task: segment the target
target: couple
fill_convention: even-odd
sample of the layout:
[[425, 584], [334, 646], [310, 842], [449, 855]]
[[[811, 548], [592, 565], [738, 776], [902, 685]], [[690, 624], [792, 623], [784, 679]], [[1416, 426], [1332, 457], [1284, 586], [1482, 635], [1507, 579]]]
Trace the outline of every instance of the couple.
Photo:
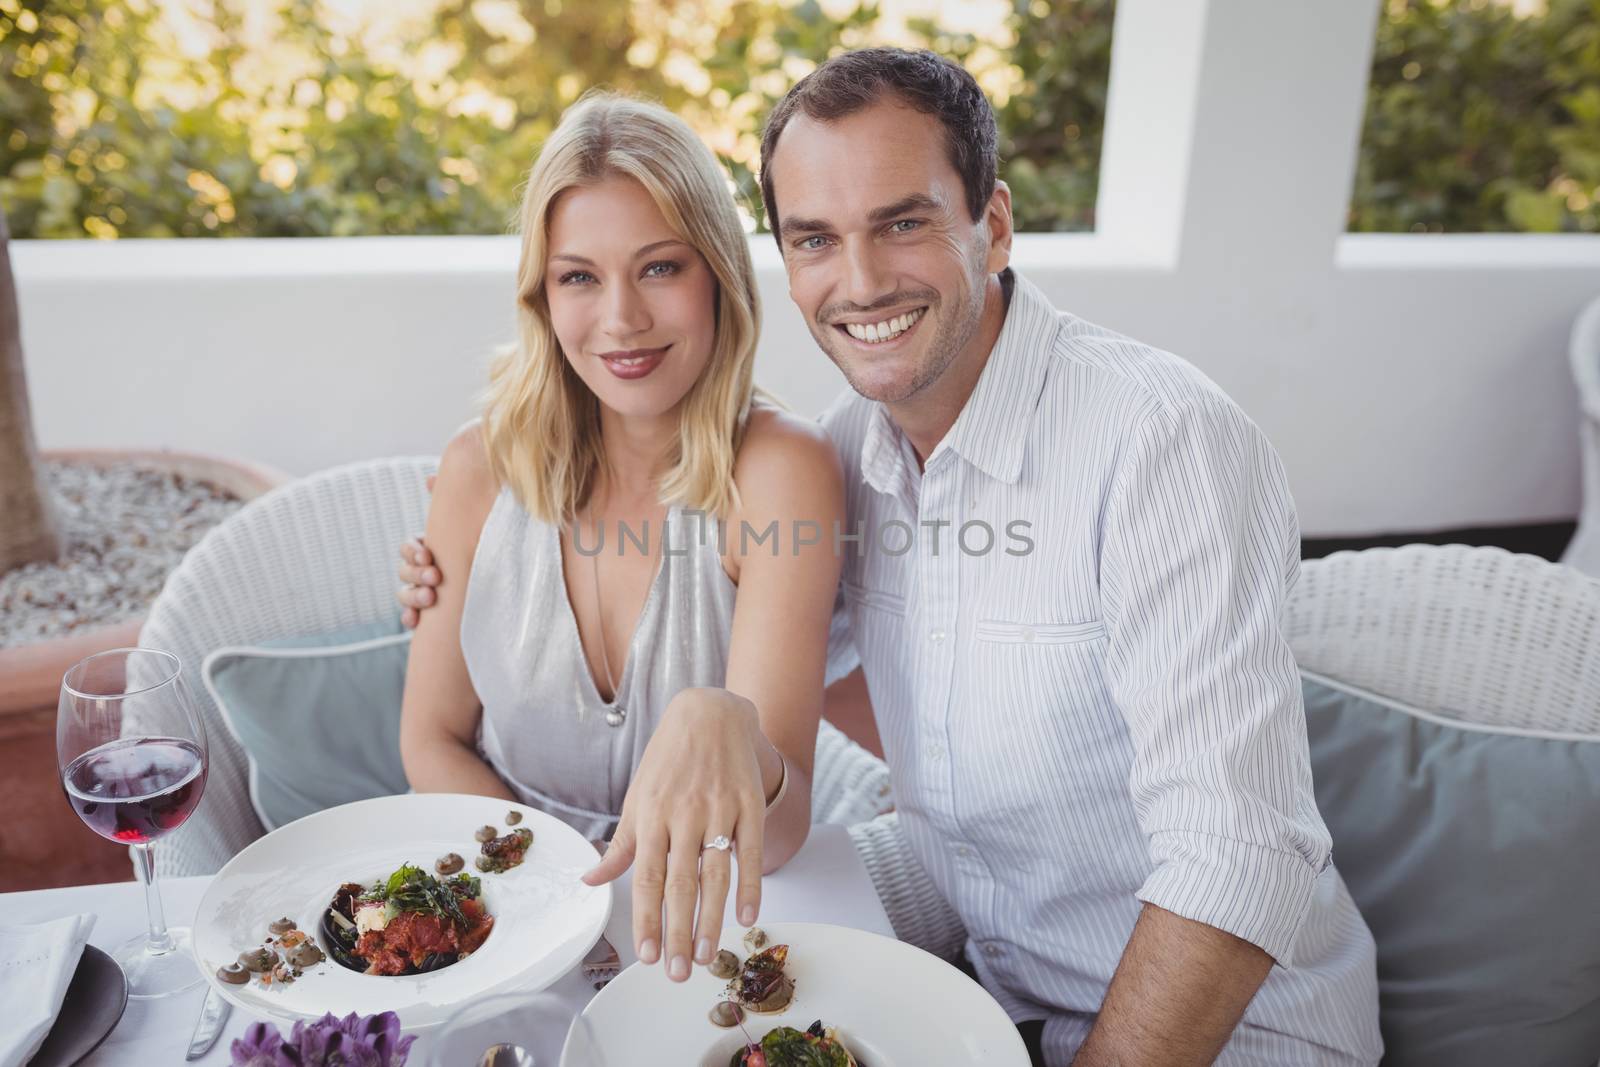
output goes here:
[[[1298, 675], [1278, 621], [1298, 564], [1298, 527], [1279, 461], [1259, 430], [1209, 381], [1183, 361], [1058, 311], [1009, 265], [1010, 191], [996, 179], [996, 125], [990, 105], [964, 69], [931, 53], [871, 48], [834, 57], [796, 85], [770, 115], [761, 146], [761, 189], [795, 300], [817, 342], [853, 387], [815, 425], [784, 412], [751, 386], [759, 313], [747, 243], [715, 159], [681, 122], [657, 106], [596, 94], [570, 108], [533, 167], [522, 208], [518, 346], [496, 365], [483, 417], [446, 446], [423, 546], [407, 546], [403, 600], [420, 611], [403, 706], [402, 754], [414, 788], [517, 797], [612, 842], [589, 882], [609, 881], [634, 864], [636, 953], [680, 980], [714, 952], [736, 857], [738, 918], [755, 919], [762, 874], [792, 857], [808, 833], [813, 749], [822, 712], [872, 747], [880, 731], [903, 831], [931, 881], [964, 920], [973, 969], [1021, 1027], [1036, 1061], [1048, 1064], [1372, 1064], [1380, 1057], [1373, 942], [1329, 860], [1330, 842], [1313, 798]], [[851, 718], [848, 695], [866, 692], [871, 708]]]

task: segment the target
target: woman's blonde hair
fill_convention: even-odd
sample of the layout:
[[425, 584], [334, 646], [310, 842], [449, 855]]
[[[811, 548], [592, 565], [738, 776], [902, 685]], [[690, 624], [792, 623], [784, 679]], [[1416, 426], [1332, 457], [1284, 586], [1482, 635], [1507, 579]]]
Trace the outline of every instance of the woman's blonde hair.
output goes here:
[[737, 503], [732, 470], [752, 399], [754, 350], [759, 331], [759, 303], [748, 245], [723, 174], [712, 154], [686, 123], [660, 105], [608, 92], [590, 91], [569, 108], [543, 147], [529, 177], [520, 210], [521, 256], [518, 270], [517, 343], [495, 360], [485, 401], [483, 428], [491, 470], [532, 516], [554, 524], [570, 521], [590, 495], [603, 462], [598, 400], [565, 359], [551, 322], [545, 282], [550, 208], [561, 192], [616, 176], [632, 177], [644, 187], [675, 234], [702, 254], [716, 280], [714, 343], [707, 366], [684, 399], [679, 433], [659, 486], [661, 499], [724, 517]]

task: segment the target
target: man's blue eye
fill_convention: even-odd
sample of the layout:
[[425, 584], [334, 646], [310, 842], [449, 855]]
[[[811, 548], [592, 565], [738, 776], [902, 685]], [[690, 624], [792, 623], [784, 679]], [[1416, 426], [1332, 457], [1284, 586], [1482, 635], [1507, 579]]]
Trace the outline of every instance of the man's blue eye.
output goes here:
[[826, 239], [818, 235], [814, 235], [802, 239], [799, 243], [800, 248], [808, 250], [814, 250], [821, 246], [811, 242], [820, 242]]
[[916, 227], [921, 224], [915, 220], [898, 220], [890, 227], [898, 232], [910, 232], [908, 230]]

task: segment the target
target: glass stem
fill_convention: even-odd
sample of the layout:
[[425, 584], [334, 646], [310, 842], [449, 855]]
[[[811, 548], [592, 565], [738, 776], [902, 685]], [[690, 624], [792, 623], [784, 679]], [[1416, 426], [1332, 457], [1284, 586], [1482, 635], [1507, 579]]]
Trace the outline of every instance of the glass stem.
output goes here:
[[152, 844], [147, 843], [131, 845], [135, 858], [137, 875], [144, 884], [149, 928], [147, 951], [156, 954], [172, 951], [175, 946], [168, 932], [158, 884]]

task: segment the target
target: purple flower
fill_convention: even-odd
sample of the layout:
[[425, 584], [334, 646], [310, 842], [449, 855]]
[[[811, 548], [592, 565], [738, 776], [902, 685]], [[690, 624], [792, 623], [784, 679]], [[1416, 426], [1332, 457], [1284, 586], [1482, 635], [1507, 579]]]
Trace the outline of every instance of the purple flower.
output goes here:
[[231, 1052], [233, 1067], [294, 1067], [296, 1061], [289, 1058], [289, 1050], [284, 1048], [280, 1032], [270, 1023], [258, 1022], [250, 1025], [246, 1030], [243, 1037], [232, 1041]]
[[372, 1016], [348, 1015], [341, 1020], [330, 1013], [314, 1022], [299, 1021], [295, 1023], [288, 1041], [270, 1024], [255, 1023], [232, 1045], [233, 1067], [403, 1067], [416, 1036], [401, 1036], [398, 1016], [391, 1011]]

